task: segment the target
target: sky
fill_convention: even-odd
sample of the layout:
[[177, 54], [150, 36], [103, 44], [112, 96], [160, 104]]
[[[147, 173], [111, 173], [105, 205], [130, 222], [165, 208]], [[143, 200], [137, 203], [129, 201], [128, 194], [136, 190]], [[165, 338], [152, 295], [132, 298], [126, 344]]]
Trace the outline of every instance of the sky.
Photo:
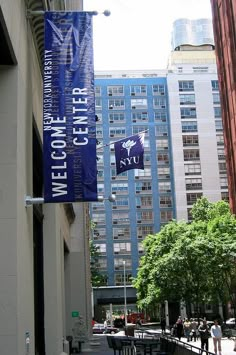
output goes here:
[[84, 0], [84, 11], [95, 11], [102, 12], [107, 9], [111, 11], [111, 15], [108, 18], [101, 14], [94, 16], [93, 22], [94, 44], [94, 62], [95, 70], [134, 70], [157, 69], [165, 69], [171, 49], [171, 34], [173, 22], [177, 19], [182, 18], [196, 19], [199, 18], [212, 18], [210, 0]]

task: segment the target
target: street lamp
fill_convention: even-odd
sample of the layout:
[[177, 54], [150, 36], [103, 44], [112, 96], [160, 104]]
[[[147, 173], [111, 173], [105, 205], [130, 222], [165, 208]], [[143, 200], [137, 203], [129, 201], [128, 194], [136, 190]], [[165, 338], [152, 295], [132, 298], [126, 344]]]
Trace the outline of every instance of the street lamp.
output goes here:
[[126, 277], [125, 260], [123, 260], [124, 274], [124, 310], [125, 324], [125, 328], [127, 325], [127, 302], [126, 287]]

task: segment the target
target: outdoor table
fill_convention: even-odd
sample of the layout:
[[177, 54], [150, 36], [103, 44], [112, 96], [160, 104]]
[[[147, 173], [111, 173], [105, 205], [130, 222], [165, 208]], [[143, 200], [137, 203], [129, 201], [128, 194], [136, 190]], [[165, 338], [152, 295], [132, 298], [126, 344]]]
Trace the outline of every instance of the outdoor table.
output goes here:
[[136, 345], [143, 348], [144, 352], [144, 355], [148, 354], [152, 355], [152, 351], [157, 348], [160, 350], [160, 341], [156, 339], [147, 339], [143, 338], [142, 340], [137, 340]]

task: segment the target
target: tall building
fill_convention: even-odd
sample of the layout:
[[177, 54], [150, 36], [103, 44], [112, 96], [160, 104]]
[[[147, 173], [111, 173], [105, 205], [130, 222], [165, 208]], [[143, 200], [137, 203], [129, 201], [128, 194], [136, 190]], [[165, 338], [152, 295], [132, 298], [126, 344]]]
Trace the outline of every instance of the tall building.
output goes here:
[[[92, 204], [92, 218], [96, 225], [93, 234], [93, 238], [100, 251], [99, 267], [101, 272], [108, 276], [106, 286], [94, 290], [95, 304], [102, 305], [112, 303], [121, 308], [124, 302], [124, 277], [126, 285], [130, 283], [130, 277], [136, 275], [139, 262], [139, 257], [143, 255], [142, 242], [146, 235], [158, 232], [163, 225], [173, 218], [191, 220], [191, 208], [198, 198], [205, 196], [211, 201], [228, 199], [227, 182], [220, 103], [212, 31], [202, 32], [208, 40], [188, 43], [185, 39], [183, 44], [176, 39], [175, 27], [187, 20], [178, 20], [174, 26], [174, 45], [166, 71], [104, 72], [97, 72], [95, 77], [96, 91], [96, 110], [99, 120], [97, 124], [97, 135], [101, 148], [97, 150], [98, 164], [99, 192], [104, 195], [116, 194], [116, 201], [113, 205], [108, 202]], [[145, 138], [145, 169], [130, 171], [116, 176], [114, 148], [113, 142], [141, 131], [147, 131]], [[130, 287], [128, 297], [129, 309], [134, 309], [135, 290]], [[201, 24], [209, 29], [210, 20], [200, 20], [197, 29]]]
[[212, 8], [215, 43], [217, 64], [219, 79], [219, 85], [221, 96], [222, 116], [224, 129], [224, 133], [227, 162], [227, 166], [229, 183], [229, 198], [232, 211], [235, 215], [236, 211], [236, 151], [235, 147], [236, 143], [236, 78], [235, 70], [236, 66], [236, 4], [234, 0], [211, 0]]
[[44, 0], [12, 1], [0, 0], [0, 45], [1, 49], [0, 64], [0, 183], [0, 284], [0, 351], [2, 355], [12, 354], [61, 354], [63, 350], [63, 338], [72, 334], [78, 312], [83, 318], [87, 336], [91, 335], [91, 310], [90, 301], [91, 293], [89, 273], [89, 254], [87, 246], [89, 237], [89, 216], [87, 204], [51, 204], [26, 206], [25, 196], [42, 197], [43, 186], [42, 157], [42, 120], [43, 116], [42, 93], [43, 44], [44, 30], [43, 16], [39, 13], [48, 10], [82, 9], [82, 1], [52, 1]]

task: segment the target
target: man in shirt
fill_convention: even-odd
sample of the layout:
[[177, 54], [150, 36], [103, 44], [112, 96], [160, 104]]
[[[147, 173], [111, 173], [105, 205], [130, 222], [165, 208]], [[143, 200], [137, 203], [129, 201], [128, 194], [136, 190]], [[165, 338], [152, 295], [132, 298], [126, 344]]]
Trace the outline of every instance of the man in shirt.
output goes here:
[[202, 349], [201, 353], [202, 355], [205, 347], [206, 352], [207, 350], [208, 352], [209, 344], [208, 340], [210, 336], [209, 326], [208, 328], [207, 321], [205, 320], [203, 320], [203, 323], [199, 326], [198, 330], [200, 335], [201, 343], [201, 349]]

